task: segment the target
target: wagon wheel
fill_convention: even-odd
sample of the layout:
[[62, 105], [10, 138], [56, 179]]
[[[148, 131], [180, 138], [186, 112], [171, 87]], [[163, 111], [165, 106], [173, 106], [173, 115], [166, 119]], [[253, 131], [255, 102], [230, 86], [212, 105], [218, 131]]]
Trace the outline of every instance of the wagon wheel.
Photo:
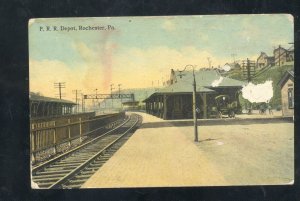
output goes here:
[[230, 118], [234, 118], [235, 117], [235, 113], [232, 109], [228, 114], [228, 115]]
[[222, 120], [222, 112], [220, 110], [218, 113], [218, 118], [221, 118]]

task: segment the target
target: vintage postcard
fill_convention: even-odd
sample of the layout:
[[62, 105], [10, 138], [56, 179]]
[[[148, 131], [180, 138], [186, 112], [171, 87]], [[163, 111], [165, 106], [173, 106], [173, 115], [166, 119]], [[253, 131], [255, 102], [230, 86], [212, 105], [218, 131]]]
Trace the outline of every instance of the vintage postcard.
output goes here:
[[293, 16], [288, 14], [265, 14], [258, 15], [159, 16], [139, 17], [64, 18], [48, 18], [32, 19], [28, 22], [29, 34], [30, 108], [30, 134], [31, 186], [35, 189], [44, 189], [156, 187], [224, 186], [265, 185], [292, 185], [294, 181], [294, 27]]

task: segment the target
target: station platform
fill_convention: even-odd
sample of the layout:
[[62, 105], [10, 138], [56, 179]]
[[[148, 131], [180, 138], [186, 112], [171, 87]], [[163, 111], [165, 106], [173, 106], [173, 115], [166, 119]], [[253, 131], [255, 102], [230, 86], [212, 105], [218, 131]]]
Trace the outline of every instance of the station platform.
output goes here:
[[143, 113], [139, 113], [143, 118], [143, 124], [119, 150], [80, 188], [118, 188], [141, 187], [171, 187], [194, 186], [214, 186], [247, 185], [293, 184], [294, 166], [294, 130], [293, 123], [287, 122], [270, 122], [270, 124], [257, 124], [233, 125], [229, 127], [227, 125], [199, 126], [199, 142], [194, 142], [194, 135], [193, 126], [185, 123], [176, 125], [176, 122], [186, 122], [183, 120], [174, 120], [166, 121], [151, 115]]

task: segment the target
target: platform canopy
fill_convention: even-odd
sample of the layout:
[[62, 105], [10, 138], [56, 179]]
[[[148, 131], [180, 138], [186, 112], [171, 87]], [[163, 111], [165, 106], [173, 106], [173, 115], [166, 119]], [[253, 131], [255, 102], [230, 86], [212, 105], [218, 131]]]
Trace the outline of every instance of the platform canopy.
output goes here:
[[[242, 88], [246, 84], [245, 82], [221, 76], [216, 70], [201, 70], [195, 71], [196, 87], [196, 93], [215, 93], [215, 89], [220, 88]], [[182, 72], [171, 70], [171, 79], [170, 85], [160, 89], [152, 94], [146, 99], [142, 102], [146, 102], [154, 96], [164, 94], [189, 94], [193, 92], [193, 71], [186, 71]]]
[[73, 102], [68, 100], [42, 96], [38, 94], [30, 92], [29, 96], [30, 104], [30, 117], [33, 118], [40, 118], [54, 116], [58, 116], [63, 115], [72, 114], [72, 108], [77, 104]]
[[30, 93], [29, 96], [30, 101], [45, 102], [59, 103], [63, 103], [72, 105], [76, 105], [77, 104], [73, 102], [68, 100], [61, 99], [49, 97], [39, 95], [35, 93]]

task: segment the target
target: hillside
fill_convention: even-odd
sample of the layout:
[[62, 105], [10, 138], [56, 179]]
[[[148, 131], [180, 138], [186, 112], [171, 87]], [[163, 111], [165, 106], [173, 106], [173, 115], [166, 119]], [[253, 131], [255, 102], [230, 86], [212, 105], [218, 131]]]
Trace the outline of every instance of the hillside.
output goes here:
[[[263, 83], [268, 80], [272, 80], [273, 82], [273, 97], [270, 102], [271, 106], [274, 108], [280, 105], [281, 105], [281, 98], [280, 87], [278, 84], [279, 81], [283, 75], [287, 70], [292, 70], [294, 69], [294, 65], [288, 65], [284, 66], [277, 66], [269, 67], [265, 68], [260, 71], [257, 72], [255, 77], [252, 78], [252, 82], [255, 84], [259, 84]], [[234, 71], [230, 71], [225, 75], [224, 73], [224, 76], [228, 76], [228, 77], [240, 80], [245, 80], [242, 74], [242, 71], [238, 70], [232, 70]], [[241, 99], [241, 103], [243, 104], [248, 101]]]

